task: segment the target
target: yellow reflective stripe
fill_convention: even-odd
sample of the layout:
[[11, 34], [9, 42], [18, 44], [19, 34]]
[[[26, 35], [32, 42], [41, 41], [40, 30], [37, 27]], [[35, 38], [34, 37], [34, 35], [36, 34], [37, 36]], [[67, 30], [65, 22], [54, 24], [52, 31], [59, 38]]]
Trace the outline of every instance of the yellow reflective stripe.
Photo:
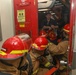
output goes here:
[[64, 31], [69, 32], [69, 30], [63, 29]]
[[39, 68], [33, 72], [32, 75], [36, 74], [38, 72]]
[[34, 46], [36, 48], [38, 48], [37, 44], [36, 45], [35, 43], [31, 45]]
[[13, 50], [9, 53], [12, 54], [21, 54], [29, 51], [27, 50]]
[[[34, 46], [36, 48], [38, 48], [37, 44], [36, 45], [35, 43], [31, 45]], [[47, 47], [47, 45], [42, 45], [39, 47]]]
[[6, 55], [6, 53], [0, 50], [0, 55]]
[[47, 45], [42, 45], [39, 47], [47, 47]]
[[45, 65], [45, 67], [49, 67], [50, 66], [50, 62], [47, 62]]

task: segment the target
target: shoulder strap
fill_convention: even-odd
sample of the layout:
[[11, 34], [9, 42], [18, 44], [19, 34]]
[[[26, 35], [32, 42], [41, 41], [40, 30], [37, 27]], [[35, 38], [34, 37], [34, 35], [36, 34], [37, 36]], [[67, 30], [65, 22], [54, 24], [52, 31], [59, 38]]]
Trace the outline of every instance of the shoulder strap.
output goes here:
[[29, 63], [29, 66], [32, 66], [32, 61], [30, 56], [27, 52], [26, 60], [27, 59]]
[[23, 57], [22, 56], [19, 64], [18, 68], [19, 70], [23, 61]]
[[28, 60], [29, 64], [29, 70], [28, 75], [31, 75], [33, 72], [33, 67], [31, 58], [29, 54], [27, 53], [26, 59]]

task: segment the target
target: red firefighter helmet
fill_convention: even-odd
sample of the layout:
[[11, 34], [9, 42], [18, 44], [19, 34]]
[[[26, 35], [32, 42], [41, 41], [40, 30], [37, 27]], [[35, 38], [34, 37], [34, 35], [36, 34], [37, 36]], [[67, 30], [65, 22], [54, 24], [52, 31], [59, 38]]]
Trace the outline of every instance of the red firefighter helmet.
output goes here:
[[56, 33], [55, 35], [54, 31], [51, 31], [49, 34], [49, 39], [52, 41], [56, 39]]
[[68, 24], [66, 24], [63, 29], [68, 35], [70, 31], [70, 25]]
[[16, 36], [15, 36], [13, 37], [12, 37], [8, 39], [3, 43], [2, 48], [0, 51], [0, 59], [5, 59], [9, 60], [10, 59], [14, 59], [18, 58], [22, 56], [27, 52], [28, 52], [28, 47], [27, 43], [23, 43], [23, 41], [21, 40], [22, 39]]
[[46, 49], [48, 45], [48, 40], [44, 37], [38, 37], [34, 42], [32, 45], [32, 49], [33, 48], [37, 50], [41, 51]]
[[41, 30], [39, 34], [41, 36], [47, 37], [48, 36], [46, 32], [43, 30]]

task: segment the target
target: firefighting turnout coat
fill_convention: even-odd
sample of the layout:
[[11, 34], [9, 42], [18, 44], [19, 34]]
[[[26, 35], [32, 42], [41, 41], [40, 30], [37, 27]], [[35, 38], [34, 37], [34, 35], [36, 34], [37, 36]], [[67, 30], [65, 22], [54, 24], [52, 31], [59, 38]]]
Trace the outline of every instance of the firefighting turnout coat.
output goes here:
[[28, 61], [27, 61], [25, 56], [23, 57], [21, 57], [17, 59], [11, 60], [1, 60], [0, 58], [0, 73], [7, 73], [5, 74], [1, 74], [4, 75], [28, 75]]
[[[35, 54], [31, 49], [30, 54], [30, 55], [32, 62], [33, 71], [32, 75], [45, 75], [47, 71], [48, 73], [49, 69], [44, 67], [43, 68], [40, 66], [41, 62], [38, 60], [42, 60], [42, 59], [38, 59], [38, 56], [40, 58], [40, 55], [36, 53]], [[47, 58], [46, 57], [44, 62], [41, 63], [44, 64], [45, 66], [46, 60], [48, 62]], [[49, 54], [50, 60], [51, 60], [52, 60], [51, 56]], [[50, 63], [50, 66], [52, 66], [52, 63]], [[50, 61], [50, 62], [51, 62], [51, 61]]]
[[54, 43], [49, 43], [49, 49], [50, 53], [52, 53], [54, 55], [59, 55], [64, 54], [64, 56], [67, 52], [68, 48], [68, 40], [65, 40], [61, 42], [57, 45], [53, 44]]
[[[67, 39], [62, 41], [57, 45], [53, 44], [54, 43], [49, 43], [49, 47], [48, 47], [50, 52], [54, 58], [55, 55], [55, 59], [56, 57], [59, 61], [64, 60], [62, 61], [67, 61], [67, 56], [68, 52], [67, 49], [68, 51], [69, 41]], [[59, 69], [62, 70], [67, 69], [64, 67], [67, 67], [63, 65], [62, 67], [61, 63]]]

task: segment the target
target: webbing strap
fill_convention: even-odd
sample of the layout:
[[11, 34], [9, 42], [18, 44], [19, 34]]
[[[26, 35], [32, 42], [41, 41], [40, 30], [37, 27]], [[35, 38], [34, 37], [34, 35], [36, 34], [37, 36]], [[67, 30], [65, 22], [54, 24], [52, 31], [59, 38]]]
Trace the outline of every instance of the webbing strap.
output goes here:
[[27, 53], [26, 59], [28, 60], [29, 64], [29, 71], [28, 75], [31, 75], [33, 71], [33, 67], [31, 58], [29, 54]]
[[23, 61], [23, 57], [22, 56], [19, 64], [18, 69], [20, 69], [20, 67]]
[[59, 60], [58, 61], [55, 57], [56, 63], [57, 61], [56, 67], [51, 68], [45, 75], [51, 75], [56, 72], [59, 68], [60, 65]]
[[29, 64], [29, 66], [33, 67], [32, 66], [32, 61], [30, 56], [27, 52], [26, 59], [28, 60]]
[[51, 75], [57, 71], [59, 69], [55, 67], [54, 67], [48, 71], [45, 75]]

